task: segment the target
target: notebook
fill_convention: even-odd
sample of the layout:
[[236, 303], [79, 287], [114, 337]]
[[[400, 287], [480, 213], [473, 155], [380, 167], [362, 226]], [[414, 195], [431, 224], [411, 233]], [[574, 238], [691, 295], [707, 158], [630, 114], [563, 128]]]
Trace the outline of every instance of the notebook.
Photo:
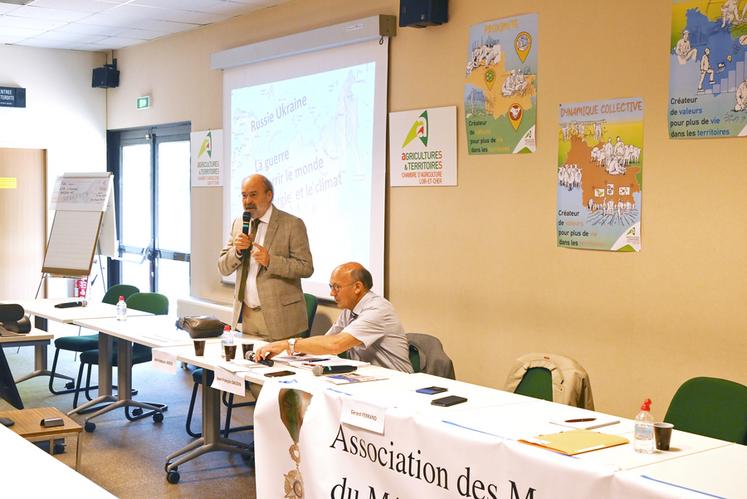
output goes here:
[[575, 455], [583, 453], [629, 443], [627, 438], [617, 435], [613, 435], [580, 429], [556, 433], [521, 439], [521, 442], [536, 446], [545, 448], [568, 455]]

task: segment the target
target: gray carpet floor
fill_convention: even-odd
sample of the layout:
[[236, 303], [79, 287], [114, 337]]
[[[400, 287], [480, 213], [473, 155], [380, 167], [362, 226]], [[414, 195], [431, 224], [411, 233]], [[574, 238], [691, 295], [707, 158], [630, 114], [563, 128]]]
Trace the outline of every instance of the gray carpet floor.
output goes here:
[[[80, 473], [118, 497], [127, 498], [159, 497], [174, 498], [256, 498], [253, 462], [245, 460], [240, 454], [217, 452], [204, 455], [179, 467], [181, 478], [179, 484], [168, 484], [164, 468], [166, 456], [194, 440], [185, 431], [186, 417], [193, 384], [190, 370], [181, 369], [174, 375], [157, 370], [150, 363], [137, 365], [133, 369], [133, 388], [138, 390], [137, 400], [169, 404], [162, 423], [154, 423], [151, 417], [129, 423], [122, 408], [96, 418], [96, 430], [92, 433], [82, 432]], [[19, 384], [19, 391], [26, 407], [56, 407], [65, 412], [72, 409], [73, 394], [53, 395], [47, 390], [48, 377], [37, 377]], [[17, 378], [33, 370], [34, 347], [4, 349], [12, 371]], [[78, 364], [71, 352], [62, 352], [57, 371], [73, 376], [77, 374]], [[234, 409], [233, 425], [251, 424], [252, 408]], [[74, 467], [74, 438], [67, 442], [68, 451], [57, 456], [62, 462]], [[200, 392], [198, 393], [196, 414], [192, 426], [194, 430], [201, 431]], [[252, 432], [231, 433], [231, 438], [247, 443], [252, 441]], [[74, 415], [73, 419], [83, 425], [85, 416]], [[0, 399], [0, 410], [13, 409]], [[50, 367], [55, 348], [49, 347], [49, 361]], [[64, 386], [61, 379], [56, 385], [60, 390]], [[113, 375], [116, 381], [116, 368]]]

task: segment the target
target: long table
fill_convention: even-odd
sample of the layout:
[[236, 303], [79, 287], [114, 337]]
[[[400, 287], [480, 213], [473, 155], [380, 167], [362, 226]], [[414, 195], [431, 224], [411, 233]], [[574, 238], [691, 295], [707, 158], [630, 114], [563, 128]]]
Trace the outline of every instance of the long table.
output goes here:
[[40, 449], [4, 426], [0, 425], [0, 470], [2, 470], [2, 490], [7, 494], [28, 497], [113, 498], [114, 496], [93, 482]]
[[[648, 455], [635, 453], [629, 444], [570, 457], [521, 443], [520, 438], [563, 429], [550, 424], [551, 420], [604, 415], [462, 382], [421, 374], [410, 375], [373, 367], [362, 367], [358, 372], [387, 378], [367, 383], [334, 385], [305, 371], [278, 364], [272, 368], [222, 360], [219, 338], [208, 340], [204, 357], [195, 355], [188, 335], [174, 331], [174, 317], [133, 317], [122, 323], [113, 319], [78, 320], [73, 323], [104, 332], [100, 336], [101, 352], [110, 352], [112, 337], [120, 338], [120, 359], [126, 359], [134, 341], [152, 347], [176, 360], [221, 373], [223, 369], [236, 372], [242, 381], [264, 385], [255, 410], [257, 497], [279, 497], [300, 486], [307, 497], [339, 497], [359, 491], [365, 497], [469, 497], [473, 498], [492, 497], [728, 497], [746, 490], [741, 466], [734, 468], [733, 463], [744, 463], [744, 447], [674, 430], [671, 451]], [[208, 376], [203, 376], [203, 437], [167, 457], [166, 468], [170, 482], [178, 482], [178, 466], [205, 453], [214, 451], [245, 452], [249, 446], [220, 436], [219, 391], [207, 385]], [[131, 371], [120, 368], [119, 406], [149, 407], [130, 399]], [[445, 408], [431, 405], [431, 399], [448, 394], [467, 396], [467, 403]], [[632, 420], [619, 417], [619, 423], [598, 430], [632, 438]], [[99, 381], [104, 393], [95, 403], [111, 398], [111, 369], [105, 367]], [[447, 387], [447, 393], [431, 396], [416, 393], [418, 388], [432, 385]], [[264, 377], [269, 370], [290, 369], [298, 374], [276, 379]], [[281, 414], [280, 400], [291, 395], [294, 412]], [[351, 414], [366, 414], [382, 426], [361, 426], [361, 417], [351, 418]], [[236, 342], [252, 341], [257, 346], [262, 342], [245, 336]], [[114, 408], [110, 407], [89, 416], [89, 420]]]
[[[14, 301], [6, 300], [2, 303], [16, 303], [22, 306], [27, 313], [33, 315], [35, 328], [41, 331], [48, 332], [48, 320], [64, 324], [72, 324], [76, 320], [109, 317], [116, 317], [116, 306], [100, 302], [87, 302], [86, 306], [65, 308], [55, 308], [60, 303], [70, 302], [73, 298], [56, 298], [52, 299], [39, 299]], [[45, 344], [26, 343], [35, 345], [35, 368], [33, 372], [18, 379], [17, 383], [39, 376], [50, 376], [49, 389], [54, 393], [52, 386], [54, 378], [74, 381], [72, 377], [54, 372], [54, 377], [48, 367], [48, 355], [47, 348], [49, 341]], [[135, 316], [152, 315], [148, 313], [136, 310], [128, 310], [128, 316]], [[67, 393], [73, 390], [67, 390], [59, 393]], [[54, 339], [51, 335], [49, 339]]]
[[[469, 384], [421, 374], [392, 376], [389, 380], [347, 385], [332, 385], [301, 375], [289, 380], [265, 382], [255, 410], [256, 481], [258, 498], [282, 496], [287, 487], [300, 487], [308, 497], [354, 497], [356, 492], [365, 497], [477, 497], [542, 497], [565, 498], [589, 497], [654, 498], [695, 497], [745, 497], [744, 446], [674, 430], [671, 451], [642, 454], [633, 451], [633, 421], [624, 418], [597, 431], [625, 436], [631, 443], [570, 457], [520, 442], [524, 438], [565, 430], [551, 421], [606, 415]], [[466, 396], [469, 402], [451, 407], [432, 407], [431, 399], [450, 394]], [[418, 394], [415, 389], [433, 385], [448, 388], [448, 392], [433, 396]], [[297, 407], [288, 415], [288, 390], [294, 392]], [[380, 430], [369, 426], [371, 419], [381, 423]], [[741, 465], [728, 465], [731, 459], [741, 459]], [[302, 400], [309, 401], [304, 413]]]
[[[90, 414], [85, 420], [84, 428], [88, 432], [95, 432], [94, 418], [119, 408], [125, 408], [126, 419], [133, 421], [152, 416], [155, 422], [161, 422], [167, 406], [145, 403], [132, 399], [132, 352], [134, 342], [153, 348], [170, 347], [187, 344], [191, 344], [191, 340], [185, 332], [175, 329], [176, 316], [130, 316], [124, 321], [120, 321], [115, 318], [74, 319], [73, 324], [99, 331], [99, 338], [98, 397], [72, 410], [68, 414], [84, 413], [88, 409], [103, 403], [112, 403]], [[118, 338], [117, 344], [118, 384], [117, 397], [113, 396], [111, 355], [114, 338]], [[138, 410], [135, 416], [130, 416], [129, 407], [134, 407]], [[150, 411], [143, 413], [143, 409]]]

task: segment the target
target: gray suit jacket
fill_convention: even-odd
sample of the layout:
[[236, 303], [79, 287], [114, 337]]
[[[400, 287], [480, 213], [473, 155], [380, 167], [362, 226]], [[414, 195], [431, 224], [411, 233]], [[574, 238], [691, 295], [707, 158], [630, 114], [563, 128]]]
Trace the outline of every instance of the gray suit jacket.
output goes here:
[[[313, 272], [313, 263], [305, 225], [301, 219], [280, 210], [273, 206], [273, 211], [266, 231], [263, 245], [268, 249], [270, 256], [269, 268], [261, 267], [257, 276], [257, 288], [265, 321], [272, 339], [277, 340], [288, 338], [299, 334], [308, 329], [306, 309], [300, 279], [311, 276]], [[218, 261], [218, 268], [221, 274], [227, 276], [238, 270], [236, 286], [234, 290], [233, 327], [239, 322], [243, 304], [237, 298], [241, 275], [241, 257], [237, 255], [233, 245], [233, 240], [242, 229], [242, 217], [238, 217], [233, 223], [229, 240], [221, 252]]]

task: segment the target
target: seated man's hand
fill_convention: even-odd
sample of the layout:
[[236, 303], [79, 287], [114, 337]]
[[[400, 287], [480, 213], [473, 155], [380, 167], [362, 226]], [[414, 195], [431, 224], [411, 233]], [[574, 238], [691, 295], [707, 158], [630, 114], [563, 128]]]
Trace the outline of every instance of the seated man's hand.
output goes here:
[[288, 343], [286, 340], [282, 340], [266, 344], [255, 351], [255, 358], [259, 360], [260, 359], [270, 359], [276, 355], [284, 351], [288, 348]]

